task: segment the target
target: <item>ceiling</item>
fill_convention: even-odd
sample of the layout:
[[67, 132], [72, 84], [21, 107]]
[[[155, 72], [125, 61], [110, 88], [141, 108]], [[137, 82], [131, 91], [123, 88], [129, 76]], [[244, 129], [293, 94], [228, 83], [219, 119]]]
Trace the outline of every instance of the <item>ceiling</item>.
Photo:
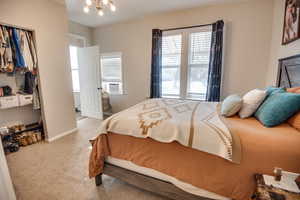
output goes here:
[[[190, 8], [203, 5], [214, 4], [218, 3], [235, 2], [239, 0], [113, 0], [117, 8], [117, 11], [113, 13], [108, 9], [104, 11], [105, 15], [101, 17], [97, 15], [96, 11], [93, 9], [87, 14], [83, 12], [83, 8], [86, 0], [65, 0], [69, 15], [69, 19], [75, 22], [92, 27], [95, 27], [107, 24], [117, 23], [118, 22], [128, 20], [139, 17], [156, 13], [171, 11]], [[57, 1], [62, 1], [60, 0], [54, 0]]]

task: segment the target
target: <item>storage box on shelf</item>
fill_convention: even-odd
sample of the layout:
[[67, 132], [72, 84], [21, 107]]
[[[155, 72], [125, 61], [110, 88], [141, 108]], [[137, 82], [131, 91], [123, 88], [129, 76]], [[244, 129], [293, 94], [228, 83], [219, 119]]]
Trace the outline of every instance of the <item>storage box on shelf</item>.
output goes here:
[[32, 104], [33, 96], [34, 95], [25, 95], [19, 94], [18, 97], [19, 102], [19, 106], [24, 106]]
[[0, 109], [6, 109], [16, 107], [20, 106], [19, 105], [19, 101], [17, 96], [15, 95], [11, 96], [8, 96], [0, 97]]
[[0, 109], [5, 109], [17, 107], [24, 106], [32, 104], [33, 97], [32, 95], [28, 95], [18, 94], [16, 95], [0, 97]]

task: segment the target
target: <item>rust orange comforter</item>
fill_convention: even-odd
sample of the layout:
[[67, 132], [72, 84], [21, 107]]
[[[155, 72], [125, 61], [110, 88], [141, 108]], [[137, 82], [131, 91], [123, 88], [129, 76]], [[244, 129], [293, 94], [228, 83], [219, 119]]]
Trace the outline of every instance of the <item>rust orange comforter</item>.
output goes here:
[[242, 150], [241, 164], [235, 164], [219, 157], [183, 146], [176, 142], [166, 144], [155, 141], [152, 139], [143, 139], [111, 133], [106, 135], [102, 135], [93, 141], [93, 149], [91, 153], [89, 171], [91, 178], [102, 172], [105, 157], [109, 155], [116, 158], [130, 161], [140, 166], [153, 169], [174, 177], [181, 181], [189, 183], [197, 187], [237, 200], [248, 200], [252, 194], [255, 188], [255, 184], [253, 175], [256, 173], [272, 174], [274, 167], [280, 167], [285, 170], [300, 173], [300, 132], [286, 124], [273, 128], [264, 128], [255, 118], [245, 119], [236, 117], [225, 119], [228, 127], [237, 134], [239, 134]]

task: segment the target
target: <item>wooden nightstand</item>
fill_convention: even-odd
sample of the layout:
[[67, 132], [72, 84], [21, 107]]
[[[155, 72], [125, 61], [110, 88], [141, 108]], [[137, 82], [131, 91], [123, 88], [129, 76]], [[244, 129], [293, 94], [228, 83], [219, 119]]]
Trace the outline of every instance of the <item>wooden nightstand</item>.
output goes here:
[[252, 199], [259, 200], [300, 200], [300, 187], [297, 185], [295, 180], [299, 177], [299, 174], [292, 173], [283, 171], [285, 172], [282, 172], [282, 177], [281, 181], [275, 181], [274, 177], [272, 176], [257, 174], [256, 173], [255, 178], [257, 185], [255, 193], [252, 198]]

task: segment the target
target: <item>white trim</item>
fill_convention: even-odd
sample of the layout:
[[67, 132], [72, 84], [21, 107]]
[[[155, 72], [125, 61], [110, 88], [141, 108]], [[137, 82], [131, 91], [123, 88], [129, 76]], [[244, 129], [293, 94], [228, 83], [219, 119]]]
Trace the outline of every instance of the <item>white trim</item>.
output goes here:
[[100, 53], [100, 57], [114, 57], [118, 56], [122, 57], [122, 52], [110, 52], [108, 53]]
[[47, 138], [47, 140], [45, 141], [49, 142], [49, 143], [59, 139], [63, 137], [73, 133], [79, 130], [77, 129], [79, 128], [75, 128], [73, 129], [72, 129], [68, 131], [62, 133], [58, 135], [51, 138]]
[[[87, 41], [86, 37], [85, 37], [81, 35], [71, 33], [67, 34], [70, 36], [68, 37], [74, 37], [72, 38], [83, 40], [84, 47], [88, 46], [87, 45]], [[69, 44], [69, 46], [73, 46], [71, 45]]]
[[206, 26], [198, 27], [186, 29], [182, 29], [167, 31], [163, 31], [162, 34], [164, 36], [169, 36], [183, 34], [188, 34], [200, 32], [207, 32], [212, 31], [212, 25], [208, 25]]

